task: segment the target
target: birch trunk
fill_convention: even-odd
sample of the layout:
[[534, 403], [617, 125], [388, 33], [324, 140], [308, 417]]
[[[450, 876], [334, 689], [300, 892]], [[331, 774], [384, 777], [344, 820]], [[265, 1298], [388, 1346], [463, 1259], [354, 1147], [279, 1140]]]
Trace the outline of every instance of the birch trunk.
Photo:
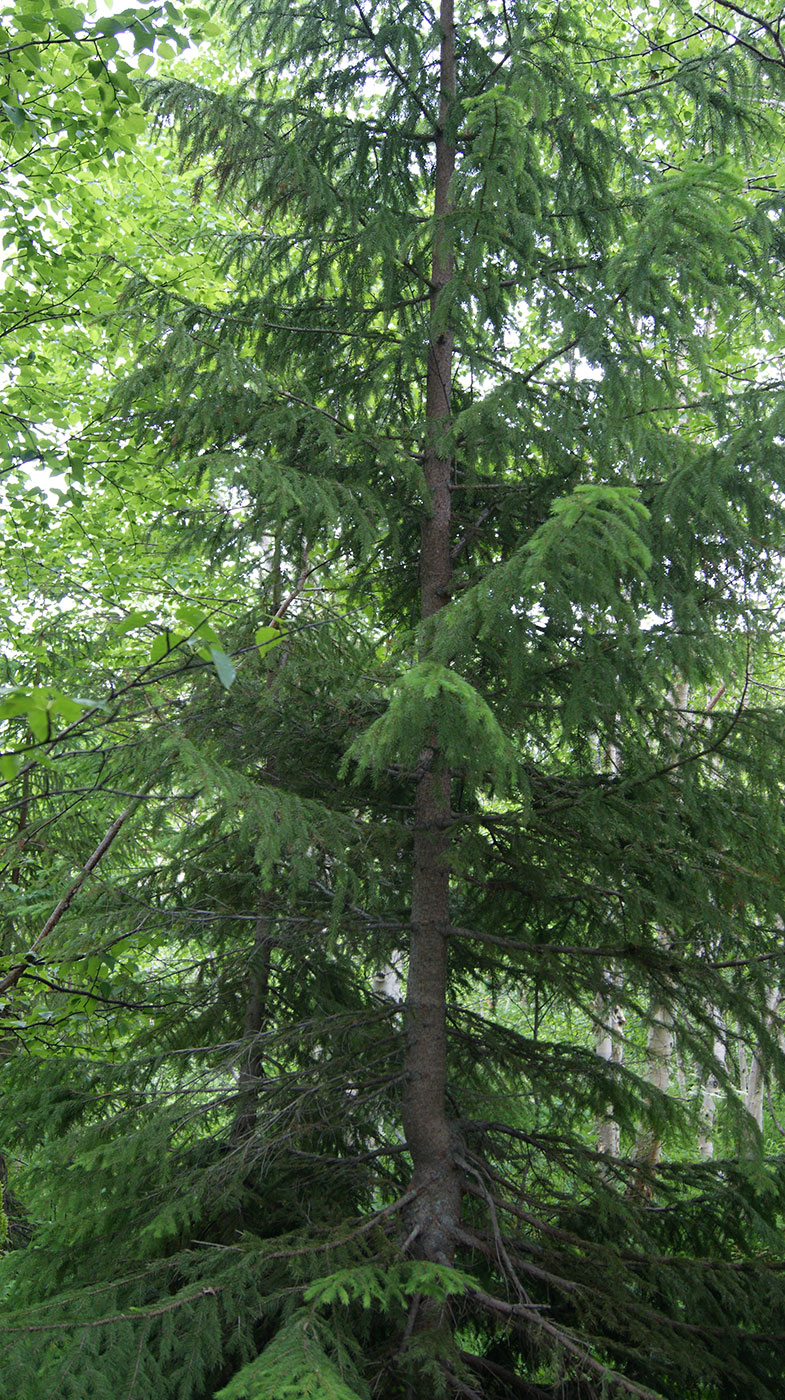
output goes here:
[[[766, 1061], [762, 1046], [759, 1045], [752, 1058], [749, 1068], [745, 1090], [745, 1108], [761, 1132], [763, 1127], [763, 1101], [765, 1082]], [[766, 998], [767, 1011], [766, 1024], [771, 1029], [783, 995], [778, 988], [769, 988]]]
[[374, 993], [399, 1005], [403, 1000], [403, 983], [402, 966], [404, 954], [397, 949], [392, 952], [389, 960], [373, 975], [372, 984]]
[[[594, 1005], [597, 1018], [595, 1033], [595, 1051], [598, 1057], [609, 1063], [620, 1065], [623, 1061], [623, 1046], [622, 1031], [626, 1019], [620, 1006], [616, 1003], [615, 992], [621, 985], [621, 976], [609, 971], [606, 975], [607, 990], [597, 994]], [[620, 1129], [612, 1114], [612, 1106], [608, 1105], [605, 1114], [597, 1120], [596, 1131], [597, 1152], [617, 1159], [620, 1151]], [[601, 772], [606, 767], [613, 772], [620, 772], [620, 762], [618, 748], [612, 741], [604, 745], [598, 743], [598, 766]]]
[[[653, 1089], [663, 1094], [668, 1093], [673, 1047], [673, 1020], [669, 1008], [660, 1002], [651, 1007], [651, 1021], [647, 1038], [646, 1079]], [[652, 1128], [644, 1128], [639, 1132], [636, 1147], [636, 1159], [643, 1165], [654, 1166], [659, 1162], [662, 1150], [662, 1137]]]
[[[598, 994], [595, 1000], [595, 1010], [598, 1018], [595, 1036], [595, 1053], [608, 1063], [619, 1065], [623, 1063], [624, 1044], [623, 1039], [623, 1027], [626, 1019], [622, 1009], [614, 1000], [613, 992], [620, 984], [619, 976], [615, 975], [609, 978], [608, 992]], [[620, 1127], [613, 1117], [612, 1106], [608, 1105], [605, 1115], [597, 1121], [597, 1152], [617, 1159], [620, 1152]]]
[[[701, 1159], [705, 1161], [711, 1160], [714, 1154], [713, 1133], [717, 1102], [720, 1091], [719, 1080], [710, 1071], [704, 1089], [700, 1115], [698, 1137], [698, 1148]], [[726, 1043], [719, 1028], [714, 1041], [713, 1050], [714, 1060], [723, 1071], [726, 1063]], [[715, 1008], [713, 1015], [719, 1026], [719, 1015]]]

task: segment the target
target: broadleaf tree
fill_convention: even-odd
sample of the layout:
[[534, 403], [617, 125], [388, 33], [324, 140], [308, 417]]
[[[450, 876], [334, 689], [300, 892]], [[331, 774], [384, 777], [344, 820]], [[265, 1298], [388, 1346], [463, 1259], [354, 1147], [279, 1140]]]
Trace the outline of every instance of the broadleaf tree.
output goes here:
[[[93, 344], [87, 321], [112, 305], [112, 261], [116, 248], [107, 235], [106, 200], [100, 184], [135, 146], [146, 125], [132, 76], [137, 61], [152, 60], [156, 49], [186, 44], [182, 11], [175, 6], [139, 6], [112, 14], [87, 14], [81, 7], [23, 0], [0, 9], [0, 159], [4, 183], [2, 289], [0, 300], [0, 343], [5, 379], [1, 468], [5, 476], [11, 456], [58, 469], [57, 432], [67, 420], [68, 403], [58, 403], [46, 387], [58, 372], [59, 340], [81, 329], [83, 370]], [[194, 25], [205, 13], [191, 5], [188, 16]]]
[[[87, 682], [106, 707], [64, 712], [62, 733], [9, 703], [9, 747], [29, 760], [5, 783], [9, 869], [3, 1127], [17, 1212], [3, 1269], [4, 1375], [19, 1396], [280, 1400], [290, 1396], [691, 1397], [777, 1396], [782, 1390], [782, 1177], [716, 1052], [749, 1046], [772, 1077], [781, 1063], [773, 989], [781, 978], [782, 718], [776, 685], [782, 530], [780, 66], [760, 52], [773, 30], [718, 3], [701, 18], [685, 2], [618, 17], [606, 8], [489, 5], [481, 14], [420, 3], [278, 6], [248, 0], [226, 7], [226, 78], [193, 69], [148, 81], [147, 98], [163, 143], [175, 139], [192, 184], [200, 287], [139, 262], [114, 318], [123, 366], [84, 454], [93, 525], [115, 540], [118, 617], [63, 622], [72, 649], [38, 648], [36, 682], [73, 695]], [[646, 1046], [666, 1023], [694, 1082], [682, 1103], [646, 1065]], [[727, 1092], [711, 1161], [697, 1147], [708, 1076]], [[110, 534], [125, 465], [144, 512], [142, 533]], [[626, 1015], [624, 1058], [593, 1050], [607, 1026], [609, 990]], [[405, 960], [406, 1005], [374, 992], [374, 971]], [[613, 1121], [618, 1155], [595, 1150], [601, 1121]], [[74, 528], [52, 507], [50, 547]]]

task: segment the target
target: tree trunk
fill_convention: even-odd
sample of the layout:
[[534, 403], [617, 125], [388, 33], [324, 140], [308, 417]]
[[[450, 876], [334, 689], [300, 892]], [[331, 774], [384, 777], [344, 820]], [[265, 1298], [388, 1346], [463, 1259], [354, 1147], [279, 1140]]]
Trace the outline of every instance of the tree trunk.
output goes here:
[[[595, 1031], [595, 1049], [597, 1056], [609, 1063], [620, 1065], [623, 1061], [624, 1046], [623, 1039], [623, 1027], [626, 1019], [622, 1009], [615, 1001], [614, 992], [621, 980], [617, 973], [608, 977], [607, 991], [599, 993], [594, 1001], [598, 1019]], [[597, 1151], [610, 1157], [618, 1158], [620, 1150], [620, 1130], [618, 1122], [613, 1118], [612, 1108], [609, 1104], [604, 1116], [599, 1119], [597, 1125]]]
[[[673, 1017], [669, 1004], [657, 997], [650, 1003], [650, 1021], [647, 1039], [646, 1067], [645, 1078], [653, 1088], [663, 1094], [667, 1093], [670, 1081], [671, 1063], [673, 1051]], [[660, 1159], [663, 1144], [660, 1134], [652, 1127], [643, 1126], [638, 1133], [635, 1155], [638, 1162], [645, 1166], [655, 1167]], [[668, 699], [676, 714], [675, 727], [679, 741], [685, 727], [687, 717], [686, 712], [690, 694], [688, 681], [680, 680], [674, 682]], [[669, 936], [665, 929], [659, 929], [656, 940], [662, 945], [667, 945]]]
[[[716, 1076], [710, 1072], [704, 1088], [698, 1132], [698, 1148], [701, 1159], [708, 1161], [714, 1156], [713, 1133], [717, 1102], [720, 1090]], [[726, 1044], [719, 1027], [719, 1013], [715, 1007], [712, 1013], [713, 1017], [718, 1023], [718, 1028], [713, 1047], [714, 1058], [719, 1067], [724, 1070], [726, 1061]]]
[[[766, 1064], [763, 1050], [760, 1044], [754, 1053], [749, 1069], [745, 1092], [745, 1108], [761, 1132], [763, 1127], [763, 1100]], [[770, 988], [767, 992], [767, 1026], [772, 1026], [783, 995], [778, 988]]]
[[397, 1004], [401, 1004], [403, 1000], [403, 978], [402, 967], [404, 955], [399, 949], [394, 949], [383, 966], [376, 970], [372, 980], [372, 986], [374, 993]]
[[[622, 984], [621, 975], [609, 968], [605, 977], [605, 989], [597, 994], [594, 1005], [597, 1018], [595, 1029], [595, 1053], [608, 1063], [622, 1064], [624, 1051], [623, 1028], [626, 1020], [623, 1010], [617, 1003], [615, 992]], [[620, 1151], [620, 1126], [613, 1117], [612, 1106], [608, 1105], [604, 1114], [597, 1119], [596, 1130], [597, 1152], [618, 1159]], [[621, 769], [620, 756], [617, 746], [611, 741], [604, 743], [600, 740], [598, 744], [598, 768], [601, 773], [607, 769], [618, 774]]]
[[271, 941], [267, 908], [267, 898], [263, 895], [260, 900], [255, 923], [254, 944], [250, 964], [250, 985], [243, 1031], [243, 1059], [240, 1067], [237, 1106], [229, 1140], [234, 1147], [242, 1142], [255, 1126], [257, 1117], [260, 1082], [263, 1074], [263, 1057], [260, 1039], [267, 1019], [271, 952]]
[[[413, 1164], [412, 1186], [419, 1192], [409, 1214], [409, 1242], [420, 1258], [450, 1264], [454, 1255], [454, 1232], [459, 1222], [462, 1187], [455, 1156], [454, 1138], [446, 1113], [446, 1037], [447, 929], [449, 921], [449, 873], [446, 861], [450, 807], [450, 777], [439, 749], [439, 735], [434, 734], [428, 762], [416, 790], [410, 957], [405, 1010], [405, 1044], [403, 1125]], [[424, 477], [427, 495], [422, 525], [420, 563], [421, 617], [425, 621], [447, 604], [451, 578], [450, 531], [450, 455], [443, 444], [450, 420], [453, 338], [448, 326], [439, 327], [438, 295], [454, 275], [451, 237], [445, 221], [450, 208], [449, 189], [455, 163], [455, 149], [444, 131], [456, 86], [452, 0], [442, 0], [439, 132], [436, 145], [435, 216], [431, 295], [431, 334], [427, 367]]]
[[[667, 1005], [662, 1003], [651, 1006], [651, 1020], [647, 1040], [647, 1055], [646, 1080], [654, 1089], [663, 1094], [667, 1093], [670, 1080], [670, 1070], [673, 1047], [673, 1020], [671, 1012]], [[636, 1158], [642, 1165], [655, 1166], [659, 1161], [662, 1149], [662, 1137], [652, 1128], [644, 1128], [639, 1133], [636, 1148]]]

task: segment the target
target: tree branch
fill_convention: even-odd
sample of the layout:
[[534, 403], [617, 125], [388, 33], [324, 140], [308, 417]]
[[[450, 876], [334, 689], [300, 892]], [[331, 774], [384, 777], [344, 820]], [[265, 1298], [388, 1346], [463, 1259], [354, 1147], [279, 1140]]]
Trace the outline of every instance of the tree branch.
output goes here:
[[0, 982], [0, 994], [14, 987], [28, 969], [30, 962], [34, 961], [36, 950], [45, 939], [49, 936], [68, 909], [87, 878], [97, 866], [116, 838], [123, 826], [145, 798], [139, 797], [129, 804], [116, 820], [112, 824], [101, 841], [83, 867], [80, 873], [50, 915], [22, 962], [14, 966]]

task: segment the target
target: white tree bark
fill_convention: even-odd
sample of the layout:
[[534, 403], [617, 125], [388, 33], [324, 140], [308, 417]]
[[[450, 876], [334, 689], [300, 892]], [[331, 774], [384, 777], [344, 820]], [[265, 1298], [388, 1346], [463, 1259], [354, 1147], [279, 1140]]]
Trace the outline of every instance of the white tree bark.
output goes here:
[[[617, 1002], [617, 996], [621, 983], [621, 975], [608, 970], [606, 974], [606, 989], [598, 993], [593, 1004], [596, 1015], [595, 1030], [595, 1051], [598, 1057], [609, 1063], [620, 1065], [623, 1061], [624, 1048], [623, 1031], [625, 1020], [624, 1012]], [[617, 1159], [620, 1152], [620, 1128], [613, 1116], [612, 1105], [608, 1104], [604, 1114], [598, 1118], [596, 1126], [597, 1152]], [[620, 760], [617, 746], [611, 741], [597, 743], [597, 759], [599, 772], [608, 769], [617, 773], [620, 769]]]
[[403, 975], [402, 970], [405, 955], [401, 950], [395, 949], [391, 954], [389, 960], [373, 975], [372, 986], [374, 993], [384, 997], [398, 1004], [403, 1003]]
[[[766, 1062], [762, 1047], [759, 1045], [754, 1053], [746, 1076], [746, 1083], [743, 1087], [745, 1108], [761, 1132], [763, 1127], [763, 1101], [765, 1082]], [[766, 1021], [768, 1028], [772, 1027], [783, 995], [778, 988], [769, 988], [766, 995], [767, 1013]]]
[[[598, 993], [594, 1004], [597, 1017], [595, 1033], [595, 1050], [597, 1055], [607, 1062], [619, 1065], [623, 1062], [624, 1047], [623, 1028], [626, 1020], [623, 1010], [615, 1001], [614, 992], [620, 985], [620, 976], [613, 975], [608, 978], [608, 991]], [[612, 1113], [612, 1106], [608, 1105], [605, 1114], [598, 1119], [596, 1133], [597, 1151], [610, 1157], [618, 1158], [620, 1151], [620, 1128]]]
[[[674, 1038], [673, 1033], [673, 1019], [670, 1009], [663, 1003], [654, 1003], [651, 1009], [651, 1020], [647, 1037], [646, 1080], [659, 1093], [667, 1093], [669, 1087]], [[644, 1127], [639, 1131], [635, 1154], [638, 1161], [649, 1166], [655, 1166], [660, 1159], [662, 1148], [662, 1137], [651, 1127]]]
[[[705, 1161], [711, 1160], [714, 1154], [714, 1138], [713, 1134], [717, 1103], [720, 1093], [720, 1085], [717, 1077], [713, 1072], [709, 1072], [704, 1088], [699, 1120], [698, 1139], [698, 1148], [701, 1159]], [[716, 1008], [711, 1012], [717, 1028], [713, 1046], [714, 1061], [721, 1070], [725, 1069], [727, 1048], [718, 1012]]]

